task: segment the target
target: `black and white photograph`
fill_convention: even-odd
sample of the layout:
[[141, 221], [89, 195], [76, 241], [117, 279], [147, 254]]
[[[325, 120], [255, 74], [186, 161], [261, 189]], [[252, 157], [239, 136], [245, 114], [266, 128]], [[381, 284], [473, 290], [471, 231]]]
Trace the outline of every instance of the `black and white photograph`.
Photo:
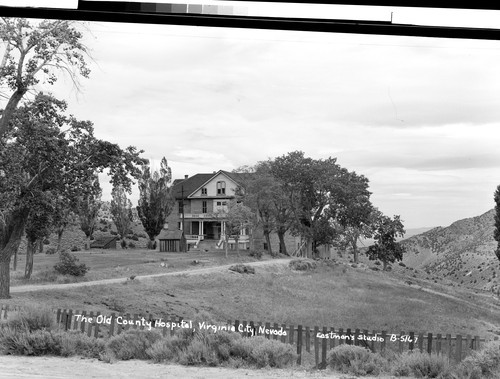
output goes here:
[[[0, 377], [127, 377], [232, 378], [249, 377], [416, 378], [467, 379], [500, 377], [500, 40], [487, 37], [456, 38], [352, 32], [330, 32], [280, 28], [182, 25], [145, 19], [115, 22], [72, 18], [3, 16], [0, 8]], [[478, 10], [206, 1], [170, 5], [169, 13], [230, 15], [246, 18], [272, 17], [343, 20], [338, 24], [357, 25], [351, 20], [362, 20], [369, 25], [420, 25], [470, 31], [499, 29], [500, 10]]]

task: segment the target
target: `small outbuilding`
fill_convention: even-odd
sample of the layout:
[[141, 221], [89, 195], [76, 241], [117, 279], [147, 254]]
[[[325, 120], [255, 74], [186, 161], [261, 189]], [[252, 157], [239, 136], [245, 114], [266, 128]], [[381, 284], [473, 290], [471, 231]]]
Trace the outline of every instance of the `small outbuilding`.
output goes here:
[[111, 249], [116, 249], [117, 245], [116, 246], [117, 237], [113, 236], [106, 236], [98, 238], [91, 243], [90, 248]]
[[179, 230], [169, 230], [163, 229], [158, 237], [160, 245], [160, 252], [184, 252], [186, 245], [186, 240], [183, 231]]

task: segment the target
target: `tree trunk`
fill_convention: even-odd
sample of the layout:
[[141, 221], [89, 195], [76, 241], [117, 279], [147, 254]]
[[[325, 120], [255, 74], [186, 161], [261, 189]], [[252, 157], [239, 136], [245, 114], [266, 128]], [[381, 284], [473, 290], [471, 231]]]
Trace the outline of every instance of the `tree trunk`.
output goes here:
[[239, 251], [239, 236], [236, 235], [234, 239], [235, 241], [236, 252], [238, 257], [240, 256]]
[[88, 235], [85, 243], [85, 250], [90, 250], [91, 241], [90, 237], [91, 239], [90, 235]]
[[57, 236], [58, 237], [57, 242], [57, 253], [59, 253], [61, 251], [62, 237], [64, 230], [64, 228], [60, 228], [58, 231]]
[[225, 257], [228, 258], [228, 237], [226, 234], [224, 243], [225, 247]]
[[151, 250], [155, 249], [155, 244], [154, 237], [153, 239], [149, 239], [147, 244], [147, 248]]
[[9, 129], [9, 123], [11, 119], [14, 112], [23, 96], [27, 93], [26, 89], [17, 89], [11, 96], [0, 118], [0, 140], [8, 133]]
[[33, 267], [33, 259], [36, 247], [37, 240], [33, 241], [28, 240], [27, 243], [26, 259], [25, 272], [25, 276], [24, 274], [25, 279], [30, 279], [32, 273]]
[[44, 250], [44, 246], [43, 241], [45, 239], [38, 239], [37, 241], [38, 253], [41, 254], [42, 254]]
[[284, 238], [285, 232], [281, 231], [283, 230], [278, 230], [279, 246], [279, 250], [280, 254], [287, 255], [288, 255], [286, 247]]
[[0, 246], [0, 299], [6, 299], [10, 298], [10, 264], [11, 258], [15, 253], [18, 250], [28, 216], [28, 210], [23, 209], [13, 213], [11, 217], [11, 221], [8, 227], [8, 232], [3, 237], [6, 239], [2, 239], [2, 246]]
[[273, 257], [274, 257], [272, 250], [270, 239], [270, 234], [269, 230], [265, 230], [264, 232], [265, 240], [266, 238], [267, 249], [268, 253]]
[[355, 242], [354, 241], [352, 245], [353, 253], [353, 260], [355, 264], [358, 264], [359, 258], [358, 258], [359, 256], [357, 247], [357, 243]]
[[388, 263], [387, 261], [383, 261], [383, 271], [387, 271]]
[[7, 299], [11, 298], [10, 293], [10, 257], [4, 260], [0, 260], [0, 299]]
[[14, 254], [13, 269], [15, 272], [17, 269], [18, 253], [18, 250], [16, 250]]

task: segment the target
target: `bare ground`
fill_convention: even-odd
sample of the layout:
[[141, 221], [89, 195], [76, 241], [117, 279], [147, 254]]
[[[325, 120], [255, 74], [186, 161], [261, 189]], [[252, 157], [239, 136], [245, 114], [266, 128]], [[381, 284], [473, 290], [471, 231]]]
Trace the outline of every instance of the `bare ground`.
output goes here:
[[[141, 379], [170, 378], [202, 379], [239, 378], [320, 378], [341, 379], [356, 378], [351, 375], [338, 374], [328, 370], [322, 371], [307, 371], [301, 368], [291, 369], [240, 369], [213, 367], [189, 367], [178, 365], [172, 365], [156, 364], [138, 360], [120, 361], [110, 364], [95, 360], [83, 359], [76, 357], [67, 358], [53, 357], [0, 356], [0, 378], [5, 379], [14, 379], [24, 378], [29, 379], [40, 378], [63, 379], [70, 378], [104, 378], [108, 379], [127, 378]], [[380, 376], [376, 378], [394, 378], [390, 376]], [[375, 377], [363, 377], [369, 379]]]

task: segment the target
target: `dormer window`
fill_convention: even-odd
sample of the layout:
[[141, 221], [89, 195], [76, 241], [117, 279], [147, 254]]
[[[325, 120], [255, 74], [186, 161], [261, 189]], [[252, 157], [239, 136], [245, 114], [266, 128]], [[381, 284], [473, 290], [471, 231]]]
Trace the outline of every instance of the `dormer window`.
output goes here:
[[207, 188], [205, 187], [204, 186], [201, 190], [201, 194], [202, 196], [206, 196], [207, 194]]
[[224, 181], [218, 181], [216, 184], [217, 191], [217, 195], [225, 195], [226, 193], [226, 182]]

